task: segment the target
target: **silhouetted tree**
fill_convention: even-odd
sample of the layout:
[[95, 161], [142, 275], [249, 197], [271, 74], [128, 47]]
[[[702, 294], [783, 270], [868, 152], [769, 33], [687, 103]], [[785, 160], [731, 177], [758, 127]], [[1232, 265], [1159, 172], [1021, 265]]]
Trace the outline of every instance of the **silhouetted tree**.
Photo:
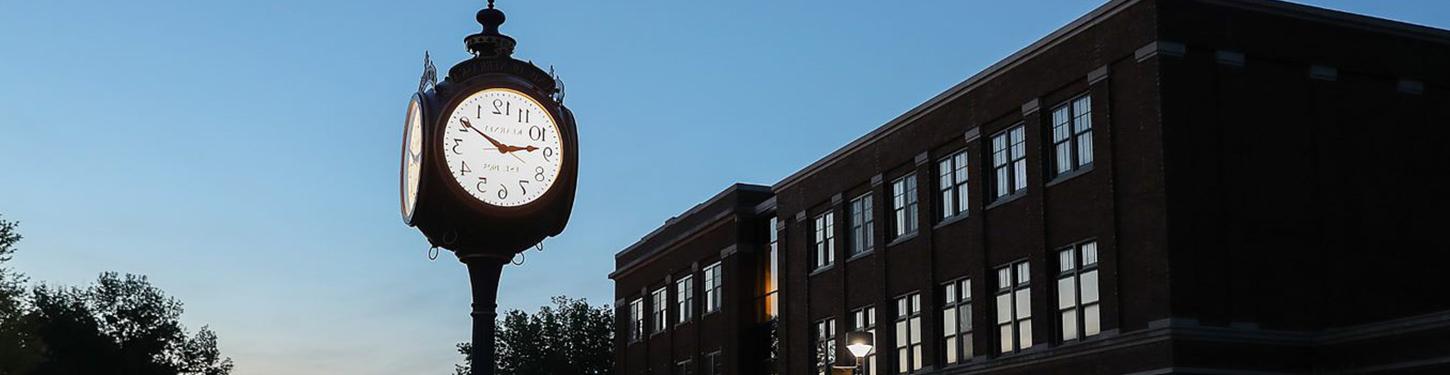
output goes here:
[[[554, 305], [541, 307], [539, 311], [531, 315], [519, 310], [513, 310], [506, 313], [497, 326], [496, 339], [497, 375], [572, 374], [611, 374], [613, 364], [613, 313], [608, 306], [592, 307], [584, 299], [572, 299], [561, 296], [552, 299]], [[464, 343], [456, 347], [465, 357], [465, 364], [455, 366], [455, 375], [467, 375], [472, 365], [471, 345]]]
[[178, 375], [227, 375], [233, 367], [232, 360], [222, 357], [216, 346], [216, 334], [204, 326], [193, 336], [188, 336], [179, 320], [182, 304], [149, 283], [145, 276], [103, 273], [93, 285], [84, 288], [38, 285], [25, 294], [23, 276], [2, 267], [15, 251], [14, 244], [20, 240], [15, 223], [0, 220], [0, 375], [69, 375], [73, 374]]

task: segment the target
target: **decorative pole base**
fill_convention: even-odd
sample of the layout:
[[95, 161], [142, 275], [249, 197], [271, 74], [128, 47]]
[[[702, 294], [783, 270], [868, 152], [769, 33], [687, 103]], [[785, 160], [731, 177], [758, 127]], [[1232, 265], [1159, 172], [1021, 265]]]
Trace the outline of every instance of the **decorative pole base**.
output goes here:
[[480, 256], [461, 256], [460, 259], [468, 268], [473, 297], [471, 316], [473, 320], [472, 343], [472, 375], [495, 375], [495, 329], [497, 313], [497, 294], [502, 268], [509, 260]]

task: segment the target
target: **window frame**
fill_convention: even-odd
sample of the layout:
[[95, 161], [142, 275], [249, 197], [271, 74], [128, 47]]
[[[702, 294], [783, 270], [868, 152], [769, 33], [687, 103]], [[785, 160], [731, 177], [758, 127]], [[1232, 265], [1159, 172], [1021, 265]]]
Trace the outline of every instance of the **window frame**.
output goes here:
[[1054, 178], [1068, 176], [1091, 169], [1095, 158], [1093, 153], [1095, 149], [1093, 142], [1092, 93], [1083, 93], [1069, 99], [1053, 109], [1050, 116], [1049, 134], [1052, 145], [1048, 150], [1052, 155], [1052, 165], [1050, 170]]
[[867, 332], [872, 334], [873, 340], [872, 344], [873, 350], [864, 357], [862, 361], [863, 369], [862, 374], [867, 375], [877, 375], [877, 361], [879, 349], [877, 345], [880, 341], [876, 339], [875, 335], [877, 332], [877, 308], [873, 304], [852, 310], [852, 332]]
[[[942, 324], [941, 328], [943, 349], [942, 361], [944, 366], [966, 363], [973, 359], [975, 346], [972, 340], [975, 336], [972, 321], [972, 279], [968, 277], [963, 277], [941, 284], [942, 300], [941, 310]], [[956, 327], [955, 331], [948, 331], [949, 327]]]
[[694, 303], [695, 299], [694, 295], [693, 278], [693, 274], [683, 276], [674, 282], [676, 299], [675, 304], [677, 309], [675, 325], [685, 324], [693, 321], [694, 315]]
[[892, 210], [893, 214], [892, 227], [893, 240], [908, 237], [915, 234], [920, 228], [918, 220], [919, 200], [917, 196], [918, 182], [915, 173], [909, 173], [891, 181], [890, 187], [892, 195]]
[[872, 193], [867, 192], [852, 199], [847, 205], [848, 226], [850, 230], [848, 236], [850, 241], [849, 250], [851, 258], [874, 250], [874, 205]]
[[[1030, 263], [1026, 259], [1009, 263], [1005, 266], [994, 269], [997, 279], [997, 287], [994, 294], [994, 320], [998, 342], [997, 354], [1010, 354], [1031, 348], [1035, 344], [1033, 336]], [[1005, 322], [1003, 316], [1003, 297], [1006, 297], [1008, 318]], [[1003, 272], [1007, 272], [1005, 278]], [[1004, 332], [1010, 329], [1010, 333]]]
[[[815, 371], [818, 375], [829, 375], [830, 371], [838, 358], [838, 348], [837, 343], [838, 329], [837, 322], [835, 317], [826, 317], [815, 321], [813, 328], [815, 342], [814, 351], [816, 360], [814, 365]], [[820, 356], [823, 350], [826, 355], [825, 363], [821, 363]]]
[[629, 343], [637, 343], [643, 341], [644, 335], [644, 301], [643, 297], [637, 297], [629, 302], [629, 330], [628, 337]]
[[967, 150], [963, 148], [937, 161], [938, 174], [938, 185], [937, 192], [941, 198], [938, 207], [938, 219], [944, 222], [957, 217], [969, 215], [969, 204], [970, 200], [969, 187], [969, 158]]
[[651, 312], [650, 316], [651, 322], [651, 336], [663, 333], [668, 330], [669, 324], [668, 314], [669, 298], [668, 284], [657, 288], [650, 292], [651, 300]]
[[993, 199], [997, 201], [1007, 200], [1025, 192], [1027, 188], [1025, 129], [1025, 123], [1019, 122], [993, 135], [990, 139], [991, 146]]
[[[1057, 277], [1057, 307], [1058, 339], [1065, 343], [1084, 340], [1101, 334], [1102, 315], [1101, 281], [1101, 253], [1096, 240], [1085, 240], [1057, 250], [1059, 270]], [[1083, 275], [1090, 275], [1097, 284], [1091, 285], [1095, 299], [1089, 302], [1084, 302], [1084, 293], [1086, 282]], [[1068, 281], [1072, 292], [1070, 305], [1064, 306], [1063, 281]], [[1089, 332], [1088, 317], [1090, 308], [1096, 316], [1096, 331]], [[1073, 326], [1069, 328], [1067, 318], [1070, 313]], [[1090, 252], [1092, 256], [1091, 263], [1086, 263], [1089, 257], [1085, 256]], [[1065, 254], [1072, 259], [1065, 259], [1070, 264], [1064, 265]], [[1069, 329], [1073, 335], [1068, 337]]]
[[[897, 305], [895, 324], [895, 332], [897, 336], [896, 349], [897, 359], [896, 374], [908, 374], [917, 372], [925, 367], [923, 343], [923, 336], [921, 300], [921, 295], [919, 291], [897, 297], [895, 301]], [[904, 336], [906, 340], [900, 340]]]
[[722, 294], [723, 288], [723, 284], [722, 280], [723, 274], [721, 261], [717, 261], [703, 268], [705, 279], [704, 290], [706, 294], [706, 307], [703, 314], [708, 315], [719, 311], [723, 305], [723, 298]]
[[814, 266], [813, 270], [819, 270], [829, 268], [835, 264], [836, 257], [835, 253], [836, 247], [835, 235], [834, 230], [835, 229], [834, 210], [826, 210], [814, 218], [812, 222], [813, 235], [812, 240], [815, 253]]

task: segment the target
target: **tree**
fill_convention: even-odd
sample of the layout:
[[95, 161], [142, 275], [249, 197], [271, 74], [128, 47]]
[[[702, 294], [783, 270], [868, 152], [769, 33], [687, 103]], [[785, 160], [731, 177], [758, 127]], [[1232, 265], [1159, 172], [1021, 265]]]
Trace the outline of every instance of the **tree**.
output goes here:
[[17, 229], [19, 223], [12, 221], [6, 221], [0, 216], [0, 360], [0, 375], [24, 374], [30, 371], [40, 362], [43, 348], [33, 333], [33, 327], [23, 319], [25, 291], [23, 285], [26, 280], [23, 275], [12, 271], [5, 265], [17, 250], [15, 246], [22, 238]]
[[[516, 310], [508, 311], [497, 325], [495, 345], [497, 375], [571, 374], [611, 374], [613, 364], [613, 313], [608, 306], [592, 307], [584, 300], [560, 296], [552, 298], [553, 306], [545, 306], [532, 315]], [[466, 343], [457, 345], [458, 351], [465, 356], [464, 364], [455, 366], [455, 375], [468, 375], [473, 359], [468, 355], [472, 346]]]

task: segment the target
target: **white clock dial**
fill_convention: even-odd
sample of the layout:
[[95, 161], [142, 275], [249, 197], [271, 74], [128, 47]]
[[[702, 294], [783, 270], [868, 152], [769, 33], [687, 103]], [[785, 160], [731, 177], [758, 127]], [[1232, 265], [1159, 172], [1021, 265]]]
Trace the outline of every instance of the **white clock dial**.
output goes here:
[[423, 141], [422, 128], [423, 117], [421, 104], [416, 96], [409, 103], [405, 123], [401, 175], [401, 188], [402, 212], [405, 222], [411, 223], [416, 207], [421, 175]]
[[443, 154], [450, 172], [459, 186], [481, 202], [494, 206], [513, 207], [529, 204], [542, 196], [553, 186], [560, 174], [565, 153], [559, 129], [551, 113], [531, 97], [515, 90], [503, 88], [492, 88], [474, 93], [462, 101], [450, 114], [442, 136]]

